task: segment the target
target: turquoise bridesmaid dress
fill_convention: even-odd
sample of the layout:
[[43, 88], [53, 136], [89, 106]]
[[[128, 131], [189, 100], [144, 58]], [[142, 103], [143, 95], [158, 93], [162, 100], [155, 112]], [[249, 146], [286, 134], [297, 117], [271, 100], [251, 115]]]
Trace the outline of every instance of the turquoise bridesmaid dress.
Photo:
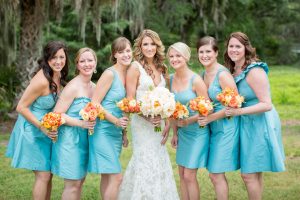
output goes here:
[[[88, 153], [89, 149], [88, 140], [88, 130], [80, 127], [74, 126], [62, 125], [59, 129], [59, 133], [57, 141], [53, 145], [52, 150], [51, 169], [52, 173], [66, 179], [77, 180], [83, 179], [86, 176], [88, 164]], [[78, 97], [80, 98], [75, 98], [73, 102], [66, 113], [70, 117], [78, 119], [82, 119], [79, 113], [82, 108], [91, 100], [86, 97]]]
[[[273, 106], [272, 110], [267, 112], [240, 116], [240, 151], [241, 173], [252, 173], [268, 171], [277, 172], [284, 171], [285, 167], [284, 162], [285, 158], [281, 135], [281, 123], [278, 114]], [[250, 70], [254, 68], [263, 68], [267, 77], [268, 69], [267, 63], [259, 62], [248, 65], [242, 73], [235, 77], [239, 93], [245, 97], [245, 102], [243, 108], [257, 104], [259, 101], [254, 92], [249, 85], [246, 80], [247, 75]]]
[[[6, 154], [6, 156], [12, 158], [12, 167], [18, 168], [22, 168], [31, 170], [44, 171], [50, 171], [51, 150], [52, 146], [52, 141], [42, 132], [36, 127], [25, 119], [20, 113], [11, 134]], [[44, 115], [52, 110], [55, 104], [55, 101], [52, 94], [45, 96], [40, 96], [34, 101], [30, 107], [31, 111], [36, 118], [41, 121]]]
[[[205, 128], [200, 128], [198, 123], [196, 122], [184, 127], [178, 127], [178, 144], [176, 152], [176, 163], [180, 166], [191, 169], [203, 168], [207, 166], [208, 153], [209, 149], [209, 135], [210, 135], [208, 126], [204, 127]], [[190, 81], [189, 87], [185, 90], [178, 92], [173, 92], [172, 87], [173, 75], [171, 75], [170, 80], [170, 84], [171, 90], [175, 95], [175, 100], [179, 102], [184, 105], [188, 105], [189, 101], [197, 97], [197, 95], [192, 89], [193, 80], [197, 75], [193, 75]], [[190, 117], [198, 113], [193, 111], [192, 111], [188, 106]]]
[[[239, 125], [239, 117], [234, 117], [229, 119], [225, 118], [214, 121], [209, 124], [210, 129], [211, 133], [210, 138], [209, 152], [208, 163], [207, 168], [210, 173], [221, 173], [225, 172], [232, 171], [239, 169]], [[214, 106], [214, 112], [217, 112], [223, 109], [224, 107], [216, 98], [218, 94], [222, 92], [222, 89], [219, 82], [219, 76], [222, 71], [229, 71], [221, 65], [213, 81], [208, 89], [208, 93], [210, 98], [213, 102]]]
[[[122, 128], [116, 126], [112, 123], [106, 120], [101, 120], [97, 119], [96, 125], [94, 129], [94, 134], [91, 136], [89, 136], [89, 158], [88, 171], [93, 173], [104, 174], [121, 173], [121, 165], [119, 159], [120, 154], [122, 149]], [[113, 115], [118, 118], [122, 117], [122, 111], [117, 107], [116, 103], [122, 99], [126, 96], [126, 92], [123, 84], [114, 68], [112, 66], [106, 70], [110, 70], [113, 72], [114, 78], [111, 86], [109, 90], [101, 103], [104, 109], [109, 112]]]

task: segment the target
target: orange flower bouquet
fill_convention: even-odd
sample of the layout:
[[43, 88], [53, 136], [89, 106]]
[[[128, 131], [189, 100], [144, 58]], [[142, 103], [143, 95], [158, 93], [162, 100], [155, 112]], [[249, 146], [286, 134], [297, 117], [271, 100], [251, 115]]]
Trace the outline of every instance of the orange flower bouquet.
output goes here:
[[[213, 105], [211, 101], [202, 96], [199, 96], [194, 99], [190, 100], [189, 105], [192, 111], [198, 111], [199, 115], [204, 116], [209, 116], [207, 115], [213, 111]], [[200, 128], [204, 128], [204, 126], [200, 126]]]
[[[217, 95], [217, 100], [224, 106], [234, 108], [239, 108], [241, 107], [243, 102], [244, 102], [244, 97], [240, 95], [239, 95], [237, 91], [231, 88], [225, 88], [222, 92]], [[228, 117], [229, 120], [232, 117]]]
[[140, 111], [140, 104], [134, 99], [123, 98], [123, 99], [118, 102], [117, 101], [117, 105], [120, 109], [122, 111], [127, 114], [134, 113], [139, 113]]
[[189, 117], [189, 111], [186, 106], [180, 103], [181, 102], [176, 102], [175, 110], [171, 117], [174, 119], [183, 119]]
[[[65, 119], [63, 117], [62, 119], [61, 113], [50, 112], [46, 114], [45, 114], [41, 122], [41, 126], [45, 127], [47, 130], [52, 131], [57, 131], [59, 126], [60, 126], [65, 123]], [[51, 140], [54, 141], [52, 142], [56, 142], [57, 141], [57, 137]]]
[[[83, 120], [86, 121], [95, 121], [98, 116], [100, 120], [103, 120], [105, 118], [103, 106], [99, 105], [100, 104], [96, 105], [90, 102], [86, 104], [86, 106], [82, 109], [81, 109], [79, 113]], [[93, 131], [95, 130], [91, 129], [90, 128], [88, 132], [90, 136], [91, 135], [95, 132]]]

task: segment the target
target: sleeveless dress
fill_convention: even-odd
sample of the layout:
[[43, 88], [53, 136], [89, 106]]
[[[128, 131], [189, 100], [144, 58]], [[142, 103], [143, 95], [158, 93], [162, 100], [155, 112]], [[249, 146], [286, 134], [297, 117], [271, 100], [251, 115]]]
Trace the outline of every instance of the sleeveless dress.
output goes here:
[[[116, 126], [112, 123], [106, 120], [99, 120], [97, 117], [97, 122], [95, 126], [93, 135], [89, 136], [89, 158], [88, 171], [93, 173], [102, 174], [108, 174], [121, 173], [121, 164], [119, 158], [122, 148], [122, 128]], [[126, 92], [123, 84], [114, 68], [112, 66], [106, 70], [110, 70], [113, 72], [114, 78], [111, 86], [103, 100], [101, 104], [105, 110], [109, 112], [113, 115], [118, 118], [122, 117], [122, 111], [117, 107], [116, 103], [122, 99], [126, 96]]]
[[[196, 122], [184, 127], [178, 127], [178, 144], [176, 152], [176, 162], [177, 164], [186, 168], [193, 169], [202, 168], [206, 167], [207, 163], [208, 154], [209, 148], [209, 138], [210, 132], [208, 126], [203, 127], [205, 128], [200, 128], [198, 123]], [[170, 77], [171, 90], [175, 95], [175, 100], [180, 102], [181, 104], [186, 105], [188, 104], [190, 100], [196, 98], [197, 94], [192, 90], [193, 81], [196, 76], [195, 73], [191, 79], [189, 85], [187, 89], [179, 92], [174, 92], [172, 89], [173, 76]], [[193, 111], [188, 107], [190, 117], [198, 113]]]
[[[12, 167], [18, 168], [22, 168], [30, 170], [43, 171], [50, 171], [51, 150], [52, 146], [52, 140], [49, 138], [41, 131], [35, 126], [29, 122], [20, 114], [19, 114], [11, 135], [7, 149], [6, 156], [12, 158]], [[44, 115], [52, 110], [55, 104], [55, 101], [52, 94], [47, 95], [38, 97], [30, 106], [30, 110], [37, 119], [41, 121]]]
[[[59, 129], [59, 135], [57, 141], [53, 145], [52, 149], [51, 170], [52, 173], [66, 179], [79, 180], [85, 177], [87, 172], [88, 160], [88, 130], [80, 127], [74, 126], [62, 125]], [[74, 99], [68, 110], [66, 114], [72, 118], [81, 119], [81, 117], [79, 114], [80, 110], [91, 100], [86, 97], [80, 97]]]
[[[244, 115], [240, 115], [240, 151], [241, 173], [251, 173], [269, 171], [276, 172], [285, 171], [284, 161], [285, 159], [281, 135], [281, 123], [278, 114], [274, 107], [271, 111], [256, 114]], [[259, 101], [254, 92], [249, 85], [246, 80], [247, 75], [250, 70], [257, 67], [264, 69], [267, 77], [268, 69], [267, 63], [259, 62], [250, 64], [242, 73], [235, 77], [239, 93], [245, 97], [245, 102], [243, 108], [257, 104]]]
[[[209, 152], [208, 163], [207, 168], [210, 173], [221, 173], [225, 172], [232, 171], [239, 169], [239, 117], [233, 117], [229, 119], [227, 118], [220, 119], [212, 122], [209, 125], [211, 132], [210, 142], [209, 147]], [[214, 105], [214, 112], [217, 112], [223, 109], [224, 107], [216, 98], [218, 94], [222, 92], [222, 89], [219, 82], [219, 77], [220, 73], [224, 71], [228, 71], [225, 67], [221, 66], [218, 70], [214, 79], [208, 89], [208, 94]]]
[[[167, 150], [165, 145], [160, 144], [162, 138], [162, 134], [154, 132], [154, 126], [149, 122], [138, 115], [134, 114], [133, 113], [131, 123], [131, 129], [132, 137], [133, 153], [128, 165], [121, 185], [118, 200], [139, 200], [143, 199], [152, 200], [175, 200], [179, 199], [174, 178], [171, 164]], [[152, 79], [146, 72], [143, 67], [139, 63], [135, 61], [139, 68], [140, 74], [138, 85], [136, 92], [136, 99], [139, 100], [150, 87], [155, 87]], [[161, 81], [157, 87], [165, 87], [165, 80], [161, 74]]]

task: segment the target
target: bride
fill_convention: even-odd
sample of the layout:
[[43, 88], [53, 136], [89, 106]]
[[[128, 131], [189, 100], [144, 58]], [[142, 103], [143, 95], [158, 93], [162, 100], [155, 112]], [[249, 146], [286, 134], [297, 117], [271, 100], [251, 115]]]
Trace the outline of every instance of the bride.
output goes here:
[[[170, 127], [168, 123], [162, 125], [162, 135], [158, 133], [154, 132], [154, 126], [160, 125], [162, 121], [160, 117], [149, 118], [138, 115], [133, 115], [131, 122], [133, 150], [133, 154], [125, 172], [118, 199], [121, 200], [137, 200], [141, 199], [154, 200], [174, 200], [179, 199], [168, 153], [164, 145], [167, 140]], [[166, 87], [167, 74], [165, 65], [163, 64], [164, 56], [164, 47], [157, 33], [149, 29], [141, 32], [134, 44], [134, 57], [136, 61], [132, 63], [127, 72], [126, 85], [127, 97], [139, 100], [150, 87]]]

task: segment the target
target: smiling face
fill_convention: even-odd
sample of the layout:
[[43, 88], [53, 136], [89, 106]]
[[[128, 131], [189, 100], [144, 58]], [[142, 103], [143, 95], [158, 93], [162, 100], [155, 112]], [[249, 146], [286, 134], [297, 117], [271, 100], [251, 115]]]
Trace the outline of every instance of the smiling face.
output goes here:
[[64, 67], [66, 63], [66, 55], [64, 49], [59, 49], [55, 54], [53, 57], [48, 60], [48, 63], [50, 67], [53, 71], [54, 72], [60, 72]]
[[208, 44], [206, 45], [200, 46], [198, 50], [198, 58], [201, 64], [205, 67], [209, 67], [215, 64], [217, 61], [218, 52], [213, 50], [213, 49], [212, 45]]
[[229, 58], [234, 62], [236, 66], [240, 65], [241, 67], [245, 62], [245, 46], [237, 39], [233, 37], [229, 40], [227, 48], [227, 50]]
[[187, 65], [187, 61], [182, 55], [182, 54], [177, 51], [173, 48], [170, 48], [169, 53], [168, 51], [168, 55], [169, 61], [172, 67], [176, 70]]
[[153, 58], [155, 56], [157, 49], [157, 45], [155, 43], [150, 37], [147, 36], [142, 39], [141, 47], [142, 53], [146, 58]]
[[79, 57], [79, 58], [77, 62], [77, 69], [78, 69], [80, 74], [88, 75], [92, 75], [96, 67], [96, 61], [94, 55], [89, 51], [84, 51]]
[[126, 45], [125, 49], [118, 51], [114, 54], [114, 56], [116, 60], [116, 64], [118, 65], [125, 66], [129, 66], [132, 60], [132, 52], [130, 44], [126, 43]]

